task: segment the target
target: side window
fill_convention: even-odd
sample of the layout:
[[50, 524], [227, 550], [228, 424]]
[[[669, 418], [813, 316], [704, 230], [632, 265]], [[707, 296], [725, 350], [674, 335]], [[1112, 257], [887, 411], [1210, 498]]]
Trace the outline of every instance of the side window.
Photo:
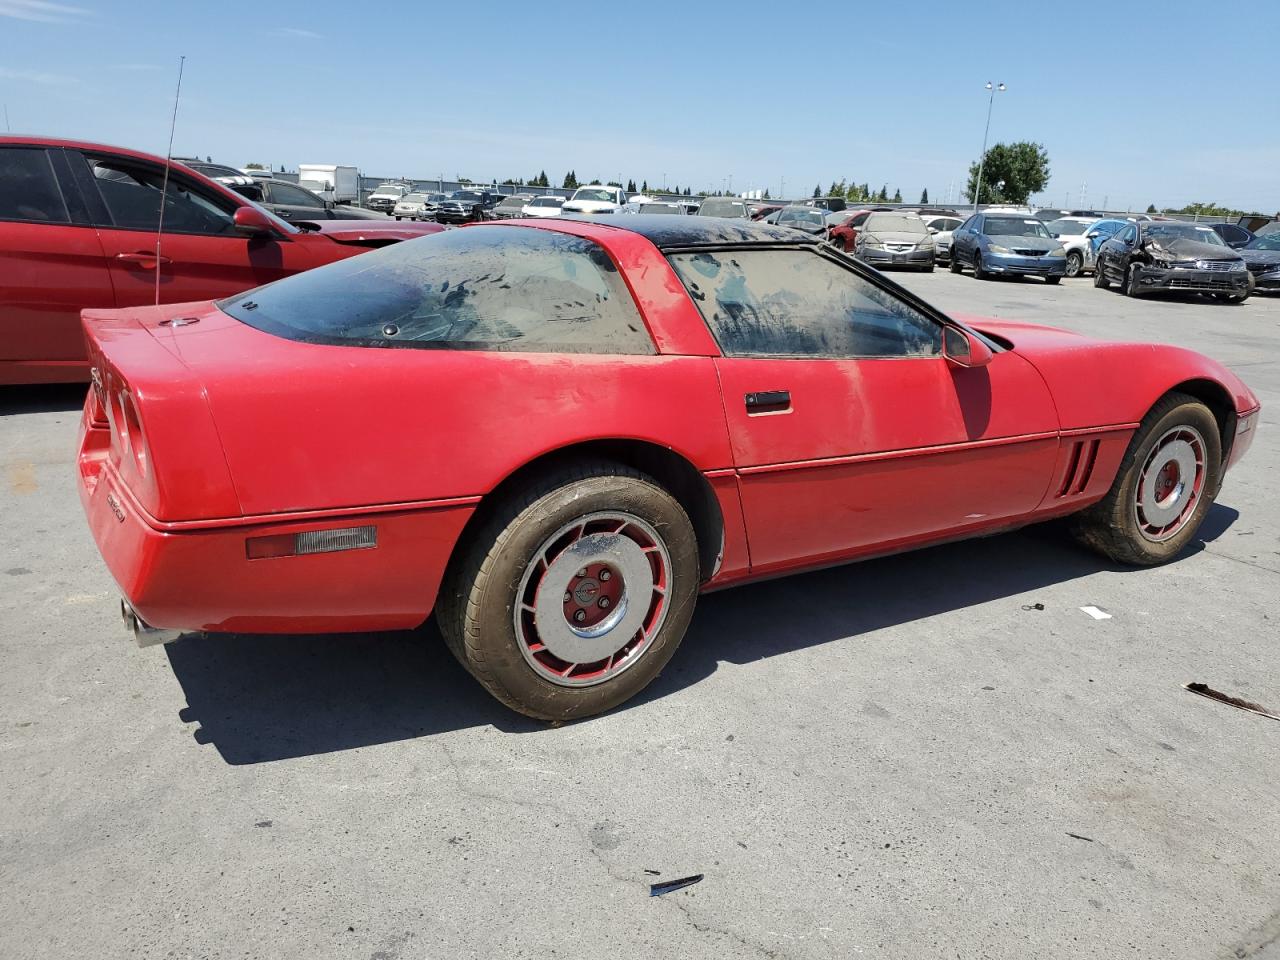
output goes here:
[[551, 353], [654, 354], [654, 346], [630, 292], [606, 251], [588, 239], [547, 231], [495, 226], [484, 229], [451, 231], [390, 246], [289, 277], [221, 302], [220, 307], [243, 323], [275, 335], [304, 342], [358, 345], [383, 348], [424, 348]]
[[860, 227], [866, 220], [870, 216], [869, 212], [866, 212], [857, 214], [848, 221], [851, 226], [856, 227]]
[[1130, 244], [1136, 240], [1137, 234], [1136, 227], [1129, 225], [1122, 230], [1119, 235], [1119, 239], [1125, 243]]
[[268, 185], [272, 202], [300, 206], [314, 207], [318, 209], [323, 208], [323, 203], [318, 196], [305, 189], [288, 183], [273, 182]]
[[69, 223], [70, 218], [51, 164], [49, 156], [45, 149], [7, 146], [0, 148], [0, 220], [45, 223]]
[[[101, 158], [85, 157], [92, 175], [114, 226], [126, 229], [152, 231], [157, 230], [164, 175], [163, 169]], [[211, 199], [191, 189], [186, 182], [171, 173], [165, 197], [164, 227], [166, 232], [215, 235], [235, 235], [233, 213]]]
[[747, 250], [674, 254], [668, 257], [727, 357], [934, 357], [941, 352], [941, 326], [863, 278], [810, 250]]

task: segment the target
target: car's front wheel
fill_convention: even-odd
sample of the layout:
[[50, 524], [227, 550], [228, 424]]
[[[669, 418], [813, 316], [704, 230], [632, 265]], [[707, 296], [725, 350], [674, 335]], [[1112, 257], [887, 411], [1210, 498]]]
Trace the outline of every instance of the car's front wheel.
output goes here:
[[550, 474], [522, 495], [503, 502], [471, 540], [442, 589], [436, 612], [440, 630], [453, 654], [497, 699], [523, 714], [545, 720], [577, 719], [609, 710], [633, 696], [657, 676], [681, 642], [693, 612], [699, 581], [699, 561], [694, 528], [680, 504], [652, 478], [621, 464], [603, 461], [570, 466]]
[[1068, 252], [1066, 259], [1066, 276], [1073, 279], [1082, 273], [1084, 266], [1083, 256], [1079, 251], [1073, 250]]
[[1102, 289], [1108, 289], [1110, 284], [1105, 272], [1104, 262], [1103, 257], [1099, 255], [1095, 264], [1094, 281], [1094, 287]]
[[1201, 402], [1188, 394], [1170, 393], [1150, 410], [1134, 435], [1109, 492], [1101, 501], [1075, 517], [1073, 527], [1078, 539], [1119, 562], [1136, 565], [1154, 565], [1173, 559], [1193, 538], [1213, 502], [1221, 480], [1221, 440], [1215, 415]]
[[974, 278], [981, 280], [987, 280], [990, 276], [984, 269], [982, 263], [982, 257], [980, 251], [974, 253], [973, 262]]
[[1141, 268], [1141, 264], [1131, 261], [1127, 267], [1122, 279], [1120, 290], [1124, 295], [1135, 298], [1140, 297], [1140, 292], [1137, 281], [1138, 273]]

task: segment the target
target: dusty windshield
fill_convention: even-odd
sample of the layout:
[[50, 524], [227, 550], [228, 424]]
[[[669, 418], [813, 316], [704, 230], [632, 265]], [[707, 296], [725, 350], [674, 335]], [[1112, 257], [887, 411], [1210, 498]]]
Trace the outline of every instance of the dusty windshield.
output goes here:
[[1040, 221], [1035, 219], [1018, 217], [988, 217], [985, 222], [984, 233], [991, 236], [1015, 236], [1051, 238], [1044, 224]]

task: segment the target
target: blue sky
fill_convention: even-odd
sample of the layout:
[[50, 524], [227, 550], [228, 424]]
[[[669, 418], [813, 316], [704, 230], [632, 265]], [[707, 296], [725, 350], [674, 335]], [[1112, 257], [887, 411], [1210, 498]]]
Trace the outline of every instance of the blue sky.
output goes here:
[[1280, 3], [1170, 0], [1156, 5], [1016, 3], [765, 3], [499, 4], [375, 3], [276, 0], [227, 4], [0, 0], [0, 96], [13, 131], [79, 137], [164, 153], [178, 56], [188, 56], [174, 150], [230, 163], [350, 162], [371, 175], [491, 179], [547, 173], [557, 183], [571, 166], [581, 179], [622, 177], [700, 187], [767, 188], [805, 194], [840, 178], [897, 188], [912, 202], [926, 186], [935, 202], [959, 193], [968, 165], [980, 153], [988, 79], [1009, 85], [995, 102], [991, 142], [1030, 139], [1047, 146], [1053, 173], [1043, 202], [1085, 204], [1140, 207], [1210, 201], [1269, 212], [1280, 210], [1280, 77], [1274, 66]]

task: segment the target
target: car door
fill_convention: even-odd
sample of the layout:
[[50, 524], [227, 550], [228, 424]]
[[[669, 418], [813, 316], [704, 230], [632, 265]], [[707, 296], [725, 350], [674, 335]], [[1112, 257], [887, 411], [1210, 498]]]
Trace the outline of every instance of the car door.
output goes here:
[[798, 563], [835, 559], [995, 526], [1035, 509], [1047, 490], [1057, 455], [1057, 415], [1045, 384], [1033, 367], [1015, 353], [999, 349], [987, 367], [961, 370], [941, 355], [943, 319], [909, 302], [899, 288], [858, 270], [820, 248], [790, 248], [673, 252], [669, 258], [715, 336], [723, 356], [716, 360], [748, 534], [753, 570], [766, 571]]
[[[306, 269], [321, 262], [302, 236], [251, 237], [240, 233], [234, 225], [235, 202], [173, 169], [165, 189], [163, 166], [125, 156], [67, 151], [95, 220], [110, 273], [117, 307], [144, 305], [156, 302], [172, 303], [224, 297]], [[163, 239], [157, 263], [156, 242], [162, 191], [164, 195]]]
[[6, 144], [0, 147], [0, 382], [27, 382], [77, 378], [66, 373], [84, 361], [84, 342], [79, 315], [82, 307], [111, 307], [114, 299], [101, 242], [73, 185], [60, 175], [66, 162], [61, 150], [36, 144]]
[[1131, 257], [1137, 243], [1138, 229], [1135, 224], [1127, 224], [1117, 232], [1107, 245], [1106, 263], [1107, 271], [1105, 275], [1107, 279], [1122, 282], [1128, 271]]
[[333, 219], [332, 215], [322, 199], [310, 191], [290, 183], [274, 181], [264, 181], [261, 185], [267, 199], [277, 215], [291, 222], [298, 220], [316, 220]]

